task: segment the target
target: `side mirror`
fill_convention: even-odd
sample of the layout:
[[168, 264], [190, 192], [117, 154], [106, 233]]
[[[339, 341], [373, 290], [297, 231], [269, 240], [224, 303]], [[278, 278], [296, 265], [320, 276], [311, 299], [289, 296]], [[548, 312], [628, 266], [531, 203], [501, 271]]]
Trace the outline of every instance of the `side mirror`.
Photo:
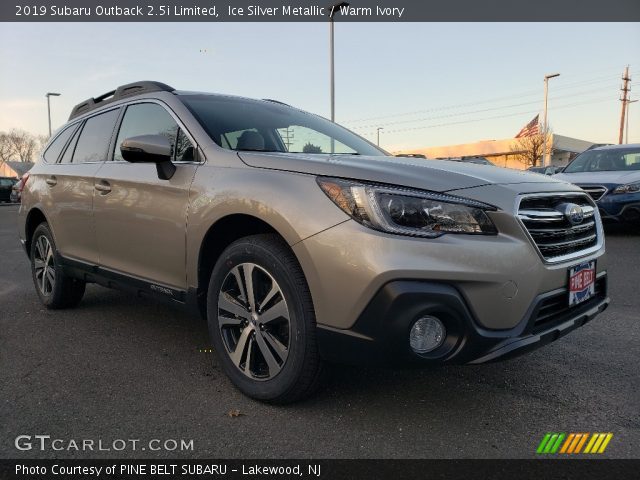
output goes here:
[[172, 147], [169, 141], [165, 136], [159, 135], [143, 135], [124, 139], [120, 146], [120, 150], [123, 158], [127, 161], [133, 163], [155, 163], [159, 179], [166, 180], [171, 179], [177, 169], [171, 160], [172, 156]]

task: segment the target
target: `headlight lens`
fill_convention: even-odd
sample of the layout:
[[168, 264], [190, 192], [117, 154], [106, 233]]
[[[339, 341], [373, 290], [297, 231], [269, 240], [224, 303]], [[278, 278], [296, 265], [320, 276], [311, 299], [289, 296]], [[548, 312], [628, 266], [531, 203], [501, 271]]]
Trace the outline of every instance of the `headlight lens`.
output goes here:
[[380, 231], [399, 234], [433, 238], [449, 233], [478, 234], [496, 234], [497, 230], [485, 211], [497, 208], [480, 202], [449, 195], [375, 184], [331, 178], [318, 178], [318, 184], [331, 200], [346, 213], [361, 224]]
[[632, 193], [639, 192], [640, 190], [640, 182], [635, 182], [637, 183], [633, 183], [619, 186], [614, 189], [612, 193], [615, 194]]

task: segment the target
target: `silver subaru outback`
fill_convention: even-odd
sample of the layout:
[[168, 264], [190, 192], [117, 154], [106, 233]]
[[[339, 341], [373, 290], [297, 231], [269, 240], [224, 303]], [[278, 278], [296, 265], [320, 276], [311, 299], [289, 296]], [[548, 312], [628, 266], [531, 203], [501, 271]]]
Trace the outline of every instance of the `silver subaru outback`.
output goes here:
[[482, 363], [517, 355], [555, 340], [587, 322], [608, 306], [605, 248], [600, 216], [591, 198], [578, 187], [548, 177], [484, 165], [392, 157], [364, 139], [330, 121], [275, 101], [179, 91], [159, 82], [137, 82], [76, 105], [67, 123], [53, 136], [25, 183], [19, 215], [19, 234], [31, 262], [35, 290], [46, 307], [54, 309], [78, 306], [89, 282], [186, 305], [206, 317], [212, 345], [225, 372], [242, 392], [259, 400], [283, 403], [298, 400], [315, 390], [327, 362], [393, 364]]

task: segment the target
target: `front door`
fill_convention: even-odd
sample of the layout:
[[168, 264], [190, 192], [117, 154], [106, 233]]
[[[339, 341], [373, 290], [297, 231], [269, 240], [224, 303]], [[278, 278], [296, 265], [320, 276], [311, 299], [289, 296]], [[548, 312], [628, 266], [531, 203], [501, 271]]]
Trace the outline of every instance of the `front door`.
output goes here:
[[[193, 143], [179, 126], [175, 119], [164, 106], [157, 103], [145, 102], [128, 105], [124, 114], [115, 143], [112, 161], [105, 162], [96, 175], [96, 190], [94, 202], [94, 215], [100, 264], [105, 269], [149, 282], [160, 291], [167, 292], [164, 288], [186, 290], [185, 242], [189, 189], [197, 167]], [[160, 180], [154, 163], [128, 163], [121, 157], [120, 146], [124, 139], [140, 135], [159, 135], [166, 135], [173, 146], [173, 155], [177, 170], [170, 180]]]

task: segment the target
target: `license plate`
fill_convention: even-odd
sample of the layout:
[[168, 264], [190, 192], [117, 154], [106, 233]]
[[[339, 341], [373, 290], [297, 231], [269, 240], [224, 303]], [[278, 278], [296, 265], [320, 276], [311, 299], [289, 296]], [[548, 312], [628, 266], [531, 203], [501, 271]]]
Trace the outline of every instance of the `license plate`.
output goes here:
[[595, 261], [589, 261], [570, 268], [569, 269], [569, 307], [574, 306], [587, 300], [594, 296], [595, 292]]

